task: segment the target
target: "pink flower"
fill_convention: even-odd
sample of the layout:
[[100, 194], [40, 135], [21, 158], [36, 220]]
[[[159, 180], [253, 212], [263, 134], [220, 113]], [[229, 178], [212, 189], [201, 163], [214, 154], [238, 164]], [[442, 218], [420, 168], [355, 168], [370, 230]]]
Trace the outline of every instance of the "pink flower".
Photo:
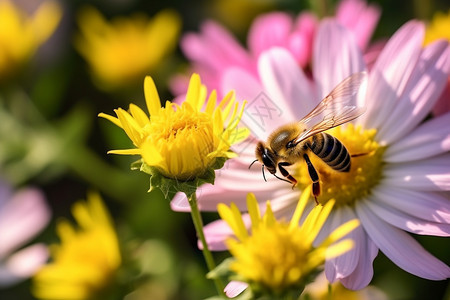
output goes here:
[[[312, 48], [317, 25], [316, 17], [308, 12], [301, 13], [295, 18], [289, 14], [282, 12], [273, 12], [261, 16], [255, 19], [249, 31], [247, 41], [248, 51], [224, 28], [213, 21], [207, 21], [201, 26], [200, 33], [189, 33], [184, 36], [181, 42], [181, 47], [185, 55], [193, 63], [193, 71], [200, 74], [204, 78], [206, 86], [211, 89], [216, 89], [219, 93], [223, 91], [223, 76], [229, 70], [235, 68], [243, 69], [258, 80], [257, 65], [260, 54], [273, 47], [281, 47], [290, 52], [299, 66], [306, 67], [311, 61]], [[336, 16], [337, 20], [352, 30], [359, 45], [365, 49], [372, 35], [379, 18], [380, 11], [376, 6], [368, 5], [363, 0], [344, 0], [338, 6]], [[175, 77], [172, 82], [172, 90], [177, 96], [185, 92], [187, 84], [187, 78]]]
[[33, 275], [46, 261], [48, 257], [47, 247], [43, 244], [34, 244], [18, 250], [25, 245], [39, 233], [48, 223], [50, 219], [50, 211], [41, 192], [35, 189], [29, 188], [20, 190], [13, 195], [7, 185], [1, 181], [0, 192], [0, 286], [10, 286]]
[[[348, 289], [360, 289], [368, 285], [373, 276], [373, 261], [380, 250], [399, 267], [417, 276], [432, 280], [442, 280], [450, 277], [450, 268], [428, 252], [407, 233], [438, 236], [450, 236], [450, 203], [448, 199], [450, 188], [450, 113], [423, 122], [444, 89], [450, 72], [450, 47], [446, 41], [438, 41], [423, 48], [424, 25], [417, 21], [410, 21], [397, 31], [385, 46], [369, 73], [366, 93], [357, 99], [355, 104], [366, 107], [366, 113], [346, 126], [338, 127], [331, 133], [341, 141], [351, 153], [367, 153], [363, 156], [352, 158], [352, 167], [349, 173], [333, 172], [317, 158], [314, 162], [321, 178], [322, 196], [318, 198], [321, 203], [333, 197], [337, 203], [318, 237], [318, 241], [347, 220], [358, 218], [363, 225], [348, 235], [357, 243], [354, 249], [338, 258], [327, 261], [324, 268], [329, 282], [339, 280]], [[245, 209], [245, 194], [252, 191], [260, 201], [271, 200], [276, 217], [290, 219], [303, 188], [311, 182], [302, 162], [290, 170], [299, 181], [299, 188], [294, 189], [287, 183], [266, 174], [267, 182], [262, 181], [260, 168], [247, 169], [253, 160], [256, 139], [265, 140], [270, 132], [284, 123], [298, 121], [307, 113], [342, 80], [352, 74], [366, 70], [362, 53], [351, 32], [333, 20], [324, 20], [319, 27], [313, 50], [311, 82], [286, 49], [276, 48], [263, 52], [258, 61], [259, 82], [245, 70], [236, 68], [225, 73], [225, 86], [237, 88], [238, 98], [255, 99], [250, 101], [243, 119], [256, 138], [235, 148], [241, 157], [232, 160], [218, 176], [214, 186], [206, 185], [199, 191], [199, 208], [205, 211], [215, 210], [217, 204], [235, 202], [240, 209]], [[213, 250], [225, 250], [223, 242], [232, 232], [221, 220], [206, 225], [207, 240]], [[180, 194], [172, 200], [173, 210], [186, 211], [189, 206]], [[251, 108], [260, 108], [259, 116]], [[312, 199], [310, 206], [316, 205]]]

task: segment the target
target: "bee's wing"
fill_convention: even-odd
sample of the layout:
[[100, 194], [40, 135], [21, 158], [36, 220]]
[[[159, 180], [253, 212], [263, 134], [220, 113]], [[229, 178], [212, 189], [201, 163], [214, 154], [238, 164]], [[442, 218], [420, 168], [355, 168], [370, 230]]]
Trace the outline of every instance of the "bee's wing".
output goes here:
[[294, 141], [295, 144], [313, 135], [350, 121], [358, 117], [364, 113], [365, 109], [354, 105], [354, 98], [363, 82], [367, 77], [367, 72], [360, 72], [352, 75], [345, 79], [334, 88], [329, 95], [324, 98], [312, 111], [301, 120], [299, 121], [305, 129]]

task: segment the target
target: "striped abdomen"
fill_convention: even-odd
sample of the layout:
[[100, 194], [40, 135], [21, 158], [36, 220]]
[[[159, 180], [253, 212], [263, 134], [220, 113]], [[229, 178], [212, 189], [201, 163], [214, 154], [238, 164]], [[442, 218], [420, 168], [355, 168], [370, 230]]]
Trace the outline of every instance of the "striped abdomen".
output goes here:
[[307, 144], [311, 151], [315, 154], [320, 158], [332, 168], [337, 171], [342, 172], [349, 172], [351, 165], [351, 161], [350, 156], [347, 150], [343, 144], [336, 138], [326, 133], [321, 132], [312, 136], [310, 142]]

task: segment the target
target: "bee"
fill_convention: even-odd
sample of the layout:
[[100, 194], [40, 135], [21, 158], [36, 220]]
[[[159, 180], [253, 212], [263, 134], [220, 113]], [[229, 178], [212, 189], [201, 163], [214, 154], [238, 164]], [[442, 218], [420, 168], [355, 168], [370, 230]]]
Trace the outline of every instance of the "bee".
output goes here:
[[[324, 132], [325, 131], [355, 119], [364, 113], [364, 109], [355, 105], [354, 98], [367, 75], [364, 71], [349, 76], [336, 86], [314, 109], [298, 122], [284, 125], [275, 130], [269, 137], [267, 142], [258, 141], [255, 152], [256, 158], [250, 166], [257, 161], [262, 162], [262, 174], [265, 181], [264, 167], [278, 179], [292, 183], [294, 188], [298, 181], [285, 169], [303, 159], [306, 163], [309, 175], [312, 181], [312, 193], [317, 204], [317, 198], [320, 194], [319, 176], [309, 157], [313, 153], [333, 169], [339, 172], [349, 172], [351, 165], [351, 156], [359, 156], [360, 154], [350, 155], [347, 149], [336, 137]], [[276, 175], [278, 169], [284, 178]]]

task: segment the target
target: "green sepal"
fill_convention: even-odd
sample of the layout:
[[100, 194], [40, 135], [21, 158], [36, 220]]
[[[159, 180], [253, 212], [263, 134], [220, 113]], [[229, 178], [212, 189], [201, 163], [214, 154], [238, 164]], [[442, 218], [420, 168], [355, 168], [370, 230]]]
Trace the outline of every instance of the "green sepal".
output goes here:
[[177, 192], [183, 192], [189, 197], [194, 194], [199, 186], [206, 183], [214, 184], [215, 178], [215, 174], [214, 170], [222, 168], [228, 158], [216, 158], [215, 163], [200, 176], [194, 177], [193, 179], [183, 180], [179, 180], [175, 178], [169, 178], [165, 176], [155, 167], [149, 166], [141, 159], [131, 164], [131, 169], [141, 171], [150, 175], [150, 185], [149, 192], [153, 191], [156, 187], [161, 190], [166, 199], [172, 199]]
[[236, 260], [232, 257], [229, 257], [224, 260], [212, 270], [205, 275], [209, 279], [228, 279], [235, 274], [230, 270], [230, 265]]

